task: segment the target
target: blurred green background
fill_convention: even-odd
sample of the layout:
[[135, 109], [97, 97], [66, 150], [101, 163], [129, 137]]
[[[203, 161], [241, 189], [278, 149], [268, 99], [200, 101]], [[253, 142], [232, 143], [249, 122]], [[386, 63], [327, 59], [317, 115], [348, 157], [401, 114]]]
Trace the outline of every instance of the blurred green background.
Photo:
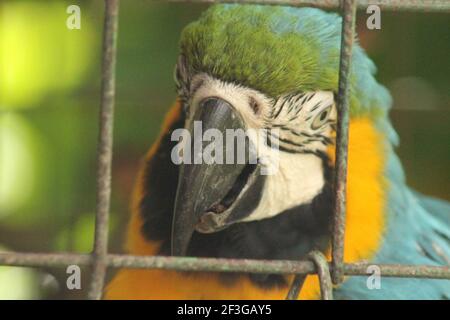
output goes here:
[[[0, 251], [66, 251], [86, 253], [92, 249], [95, 200], [95, 178], [100, 78], [100, 59], [103, 1], [0, 1]], [[358, 20], [358, 32], [361, 43], [378, 66], [378, 79], [390, 89], [395, 101], [391, 117], [402, 141], [398, 151], [403, 162], [410, 185], [422, 192], [450, 200], [450, 110], [449, 81], [450, 61], [449, 16], [444, 14], [392, 13], [382, 12], [382, 30], [367, 30], [365, 24], [367, 15], [361, 10]], [[130, 194], [140, 160], [156, 137], [164, 114], [176, 97], [172, 77], [180, 31], [186, 24], [195, 19], [206, 6], [189, 4], [166, 4], [147, 1], [122, 1], [120, 11], [117, 77], [117, 92], [114, 143], [112, 213], [110, 231], [110, 251], [122, 252], [121, 242], [126, 224]], [[15, 298], [83, 298], [86, 292], [88, 273], [82, 273], [82, 290], [67, 290], [65, 269], [39, 269], [0, 267], [0, 299]], [[75, 3], [81, 7], [81, 30], [67, 30], [66, 25], [66, 7]]]

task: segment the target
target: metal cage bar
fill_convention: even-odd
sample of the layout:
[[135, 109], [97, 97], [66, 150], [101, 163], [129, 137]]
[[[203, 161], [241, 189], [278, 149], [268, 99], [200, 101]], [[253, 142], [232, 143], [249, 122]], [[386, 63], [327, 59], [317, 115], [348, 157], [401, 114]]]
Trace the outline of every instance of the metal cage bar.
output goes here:
[[343, 281], [343, 267], [344, 245], [345, 222], [346, 210], [346, 189], [347, 173], [349, 122], [349, 92], [350, 70], [353, 44], [354, 40], [356, 12], [357, 0], [349, 0], [343, 2], [342, 18], [341, 46], [339, 72], [339, 78], [337, 98], [337, 124], [336, 139], [335, 168], [334, 187], [335, 191], [334, 198], [334, 216], [333, 225], [332, 248], [333, 281], [336, 285]]
[[[450, 12], [450, 2], [445, 0], [359, 0], [357, 7], [358, 9], [365, 10], [370, 5], [378, 5], [383, 10], [399, 11], [438, 12]], [[166, 0], [167, 2], [178, 3], [229, 3], [252, 4], [277, 5], [302, 6], [308, 6], [329, 9], [335, 9], [340, 7], [342, 0]]]
[[[185, 271], [235, 272], [290, 274], [316, 274], [314, 263], [308, 260], [301, 261], [279, 260], [224, 259], [212, 258], [178, 257], [154, 256], [140, 256], [124, 254], [107, 254], [106, 259], [106, 266], [113, 268], [156, 269], [167, 269]], [[0, 265], [9, 266], [48, 267], [60, 267], [72, 264], [87, 266], [92, 264], [93, 258], [92, 254], [55, 253], [0, 253]], [[382, 276], [391, 277], [408, 277], [442, 279], [450, 279], [450, 266], [397, 265], [393, 264], [376, 264], [380, 269]], [[372, 264], [368, 263], [343, 264], [344, 275], [355, 276], [363, 276], [372, 274], [368, 269]]]
[[97, 207], [95, 227], [95, 232], [92, 273], [92, 280], [90, 284], [89, 299], [100, 299], [102, 293], [106, 271], [106, 259], [108, 243], [108, 227], [110, 206], [111, 190], [111, 174], [112, 160], [113, 138], [114, 105], [115, 99], [115, 74], [116, 58], [119, 0], [109, 0], [105, 2], [105, 9], [103, 41], [102, 78], [99, 133], [97, 164]]
[[[317, 252], [309, 255], [309, 260], [298, 261], [276, 260], [220, 259], [185, 257], [141, 256], [122, 254], [108, 254], [108, 222], [110, 202], [113, 127], [115, 86], [115, 71], [119, 0], [105, 0], [105, 11], [103, 37], [102, 68], [102, 78], [99, 140], [97, 160], [98, 169], [97, 184], [97, 205], [94, 249], [92, 254], [58, 253], [20, 253], [16, 252], [0, 253], [0, 266], [60, 267], [72, 264], [92, 266], [92, 273], [88, 298], [93, 299], [101, 299], [105, 275], [107, 268], [167, 269], [184, 271], [233, 272], [291, 274], [296, 276], [287, 298], [295, 300], [300, 292], [303, 281], [307, 274], [319, 274], [322, 299], [332, 299], [331, 275], [335, 283], [340, 283], [344, 276], [363, 276], [371, 274], [368, 269], [371, 265], [366, 263], [343, 263], [343, 248], [345, 217], [345, 197], [349, 114], [348, 101], [349, 86], [348, 81], [354, 32], [356, 9], [364, 9], [371, 4], [375, 4], [386, 10], [429, 12], [450, 12], [450, 2], [443, 0], [359, 0], [319, 0], [315, 1], [297, 0], [166, 0], [166, 2], [210, 3], [217, 2], [303, 6], [311, 6], [331, 9], [339, 8], [343, 10], [342, 38], [339, 73], [338, 110], [338, 127], [336, 149], [336, 181], [335, 214], [332, 244], [332, 260], [329, 264], [323, 255]], [[387, 264], [377, 264], [383, 277], [406, 277], [444, 279], [450, 279], [450, 266], [401, 265]]]
[[[322, 300], [333, 300], [333, 284], [331, 278], [330, 268], [328, 264], [325, 256], [319, 251], [312, 251], [309, 256], [316, 266], [319, 279], [320, 288], [321, 296]], [[342, 274], [343, 272], [343, 265], [342, 267]]]

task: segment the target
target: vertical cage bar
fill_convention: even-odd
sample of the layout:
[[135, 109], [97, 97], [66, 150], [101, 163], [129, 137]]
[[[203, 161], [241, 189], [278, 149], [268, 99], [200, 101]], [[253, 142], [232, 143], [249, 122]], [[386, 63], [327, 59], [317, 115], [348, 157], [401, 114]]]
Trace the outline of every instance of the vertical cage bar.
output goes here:
[[343, 281], [344, 271], [343, 257], [344, 253], [344, 241], [346, 206], [346, 182], [347, 168], [348, 148], [349, 114], [349, 85], [351, 57], [354, 38], [355, 21], [357, 2], [356, 0], [343, 0], [341, 6], [343, 13], [339, 74], [339, 84], [337, 97], [338, 115], [336, 138], [335, 186], [334, 221], [332, 243], [332, 274], [333, 282], [337, 284]]
[[101, 88], [100, 125], [98, 143], [97, 166], [97, 206], [95, 230], [94, 255], [90, 288], [88, 295], [89, 299], [100, 299], [102, 295], [107, 264], [108, 226], [110, 205], [113, 134], [114, 107], [115, 91], [115, 72], [118, 17], [118, 12], [119, 0], [105, 0], [105, 11], [103, 37], [102, 58], [102, 83]]
[[322, 300], [333, 300], [333, 288], [329, 266], [325, 256], [319, 251], [312, 251], [309, 255], [309, 257], [314, 263], [316, 267], [319, 280], [321, 297]]
[[299, 274], [295, 276], [290, 288], [286, 297], [286, 300], [297, 300], [299, 296], [299, 295], [307, 276], [306, 274]]

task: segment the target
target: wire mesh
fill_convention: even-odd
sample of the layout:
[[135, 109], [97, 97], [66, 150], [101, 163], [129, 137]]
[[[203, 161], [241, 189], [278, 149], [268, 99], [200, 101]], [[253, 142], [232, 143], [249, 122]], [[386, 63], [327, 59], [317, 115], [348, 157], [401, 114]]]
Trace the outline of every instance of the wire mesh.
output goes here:
[[[364, 9], [372, 3], [385, 10], [429, 12], [450, 12], [450, 1], [416, 0], [382, 0], [378, 1], [360, 0], [319, 0], [315, 1], [297, 0], [167, 0], [167, 2], [208, 3], [220, 2], [258, 4], [270, 4], [300, 6], [311, 6], [325, 8], [341, 8], [343, 17], [341, 51], [339, 73], [339, 88], [337, 97], [338, 107], [338, 122], [336, 156], [335, 214], [332, 244], [332, 263], [327, 262], [323, 254], [316, 252], [311, 253], [307, 260], [299, 261], [275, 260], [221, 259], [186, 257], [140, 256], [108, 253], [108, 223], [111, 187], [112, 144], [114, 111], [116, 51], [118, 24], [119, 0], [105, 0], [105, 8], [102, 57], [102, 79], [100, 113], [100, 126], [97, 161], [98, 168], [97, 177], [97, 206], [94, 248], [92, 254], [56, 253], [20, 253], [16, 252], [0, 253], [0, 265], [11, 266], [50, 267], [65, 266], [74, 264], [93, 267], [88, 299], [101, 299], [104, 286], [104, 279], [107, 268], [167, 269], [185, 271], [234, 272], [288, 274], [296, 275], [286, 299], [297, 299], [305, 276], [309, 274], [319, 274], [321, 299], [332, 299], [332, 279], [335, 284], [342, 282], [344, 276], [363, 276], [370, 275], [369, 268], [370, 264], [364, 263], [347, 264], [343, 261], [345, 218], [345, 200], [349, 110], [348, 106], [349, 88], [348, 79], [354, 35], [356, 9]], [[443, 266], [377, 264], [384, 277], [404, 277], [450, 279], [450, 266]]]

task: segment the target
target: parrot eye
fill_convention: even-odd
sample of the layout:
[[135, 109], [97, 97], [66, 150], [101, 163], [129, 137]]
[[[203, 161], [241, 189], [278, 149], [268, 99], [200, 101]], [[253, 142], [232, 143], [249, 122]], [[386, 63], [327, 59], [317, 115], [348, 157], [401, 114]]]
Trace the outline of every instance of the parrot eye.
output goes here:
[[331, 108], [332, 106], [330, 105], [320, 112], [314, 119], [312, 123], [311, 128], [315, 130], [319, 128], [325, 123], [326, 123], [331, 113]]
[[255, 114], [258, 114], [260, 110], [260, 107], [258, 103], [254, 98], [250, 97], [249, 100], [249, 102], [250, 106]]

